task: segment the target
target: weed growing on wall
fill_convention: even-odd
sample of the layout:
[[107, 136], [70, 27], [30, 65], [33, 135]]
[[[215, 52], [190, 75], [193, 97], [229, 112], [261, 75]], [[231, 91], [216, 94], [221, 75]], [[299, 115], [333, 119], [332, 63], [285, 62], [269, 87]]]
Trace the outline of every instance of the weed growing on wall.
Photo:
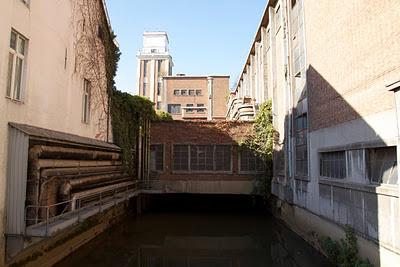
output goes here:
[[358, 258], [358, 254], [357, 239], [354, 232], [353, 228], [346, 224], [345, 229], [345, 239], [341, 239], [340, 242], [334, 241], [330, 237], [326, 237], [321, 239], [321, 245], [327, 255], [329, 260], [336, 266], [343, 267], [374, 267], [369, 262]]

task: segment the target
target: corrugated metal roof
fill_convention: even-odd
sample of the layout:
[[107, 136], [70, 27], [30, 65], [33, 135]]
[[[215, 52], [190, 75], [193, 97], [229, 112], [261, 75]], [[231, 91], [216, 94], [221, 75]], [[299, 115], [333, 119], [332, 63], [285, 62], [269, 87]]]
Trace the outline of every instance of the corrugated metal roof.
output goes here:
[[14, 123], [10, 122], [9, 125], [14, 128], [15, 128], [28, 135], [29, 135], [30, 139], [36, 139], [49, 141], [54, 142], [56, 141], [66, 143], [88, 146], [96, 147], [104, 149], [119, 150], [121, 149], [113, 144], [98, 140], [94, 139], [66, 133], [42, 128], [23, 124]]

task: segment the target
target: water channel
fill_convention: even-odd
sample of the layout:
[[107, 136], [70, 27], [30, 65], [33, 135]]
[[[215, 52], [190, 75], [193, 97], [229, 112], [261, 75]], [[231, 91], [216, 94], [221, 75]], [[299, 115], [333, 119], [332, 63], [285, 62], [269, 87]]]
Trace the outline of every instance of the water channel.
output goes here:
[[[209, 209], [195, 209], [191, 211], [183, 209], [157, 209], [138, 217], [131, 214], [120, 223], [99, 236], [57, 265], [57, 267], [101, 267], [105, 266], [122, 267], [233, 267], [283, 266], [287, 267], [330, 266], [325, 258], [294, 233], [267, 213], [252, 210], [238, 209], [216, 209], [212, 204]], [[186, 200], [181, 200], [182, 205], [190, 206]]]

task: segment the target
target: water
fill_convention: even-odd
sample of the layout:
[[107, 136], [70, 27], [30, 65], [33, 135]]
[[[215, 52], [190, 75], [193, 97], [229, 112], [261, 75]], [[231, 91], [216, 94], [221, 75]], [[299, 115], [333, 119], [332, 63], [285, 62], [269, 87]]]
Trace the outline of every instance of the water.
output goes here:
[[57, 265], [57, 267], [101, 267], [105, 266], [122, 267], [240, 267], [282, 266], [287, 267], [330, 266], [324, 257], [287, 228], [270, 216], [258, 213], [234, 212], [197, 212], [193, 213], [172, 211], [150, 213], [140, 217], [131, 216], [98, 237]]

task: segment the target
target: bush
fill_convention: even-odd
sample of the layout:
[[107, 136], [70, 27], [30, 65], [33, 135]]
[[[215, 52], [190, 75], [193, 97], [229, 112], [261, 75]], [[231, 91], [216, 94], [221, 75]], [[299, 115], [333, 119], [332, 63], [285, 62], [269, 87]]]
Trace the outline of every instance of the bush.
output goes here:
[[167, 121], [173, 121], [173, 119], [171, 115], [171, 114], [168, 113], [160, 110], [157, 110], [155, 115], [152, 121], [156, 122]]
[[358, 254], [357, 239], [354, 232], [353, 228], [346, 224], [345, 229], [345, 239], [341, 239], [340, 242], [335, 241], [328, 237], [322, 238], [321, 243], [322, 247], [326, 253], [330, 261], [337, 266], [342, 267], [372, 267], [374, 266], [368, 262], [370, 261], [365, 261], [359, 258], [358, 259]]

